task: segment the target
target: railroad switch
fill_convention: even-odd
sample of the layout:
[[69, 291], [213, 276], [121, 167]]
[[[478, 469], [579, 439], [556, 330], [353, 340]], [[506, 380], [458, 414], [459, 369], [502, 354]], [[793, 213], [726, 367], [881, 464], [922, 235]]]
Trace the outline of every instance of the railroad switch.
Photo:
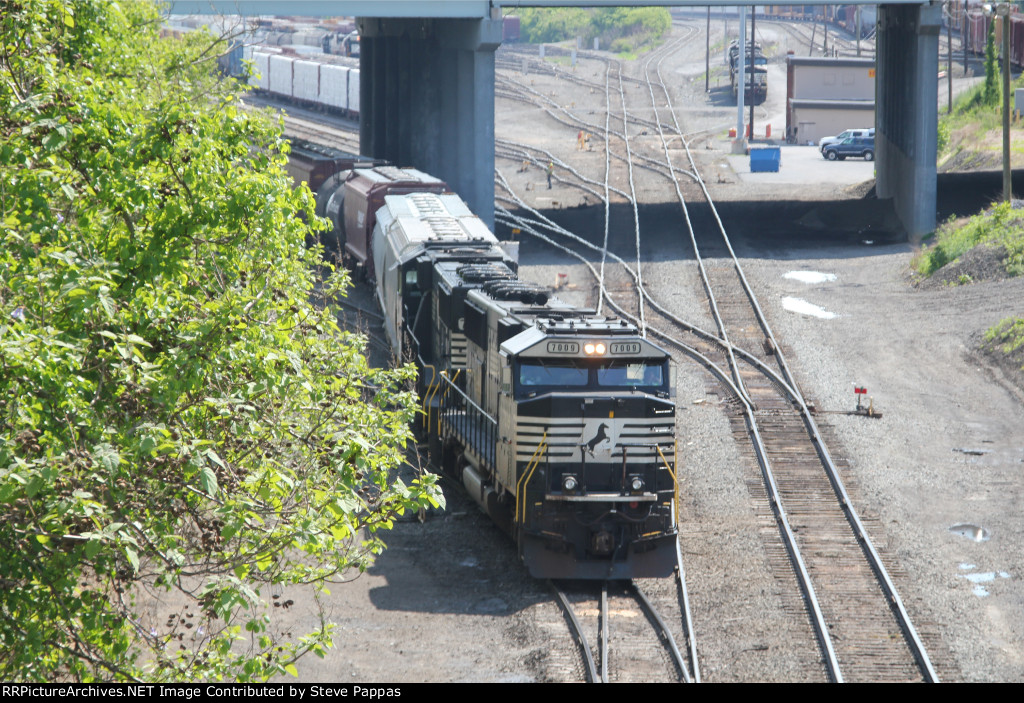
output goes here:
[[813, 415], [820, 414], [832, 414], [853, 415], [877, 419], [882, 417], [882, 413], [874, 409], [873, 404], [873, 398], [868, 398], [868, 405], [863, 405], [861, 397], [867, 393], [866, 388], [855, 385], [855, 391], [857, 402], [855, 409], [846, 411], [840, 410], [819, 410], [812, 401], [806, 401], [807, 410]]
[[875, 411], [873, 407], [873, 398], [868, 398], [868, 405], [865, 407], [862, 403], [862, 396], [867, 394], [867, 388], [855, 385], [854, 390], [857, 400], [857, 404], [855, 410], [851, 414], [874, 418], [882, 418], [882, 413]]

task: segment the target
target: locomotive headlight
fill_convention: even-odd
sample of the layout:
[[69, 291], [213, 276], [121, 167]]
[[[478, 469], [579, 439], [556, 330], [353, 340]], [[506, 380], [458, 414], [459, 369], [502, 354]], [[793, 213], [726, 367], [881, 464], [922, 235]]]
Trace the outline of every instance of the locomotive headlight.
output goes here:
[[606, 344], [599, 342], [588, 342], [584, 344], [584, 352], [588, 355], [604, 355], [607, 350]]
[[634, 476], [630, 477], [630, 487], [633, 492], [639, 492], [643, 490], [644, 486], [643, 479], [639, 476]]
[[571, 475], [565, 475], [562, 480], [562, 487], [565, 492], [572, 492], [576, 490], [578, 486], [578, 482], [575, 476]]
[[595, 350], [596, 354], [602, 355], [606, 353], [607, 350], [605, 344], [598, 342], [595, 346]]
[[594, 353], [595, 349], [595, 345], [592, 343], [585, 343], [584, 346], [584, 350], [586, 354], [590, 355]]

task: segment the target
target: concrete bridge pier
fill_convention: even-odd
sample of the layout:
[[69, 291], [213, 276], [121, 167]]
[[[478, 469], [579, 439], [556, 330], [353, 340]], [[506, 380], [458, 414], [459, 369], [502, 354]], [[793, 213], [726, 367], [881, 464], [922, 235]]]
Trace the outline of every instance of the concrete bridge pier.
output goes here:
[[876, 96], [876, 193], [879, 198], [892, 198], [895, 211], [912, 240], [936, 229], [938, 36], [941, 25], [941, 5], [883, 5], [878, 7]]
[[492, 229], [494, 222], [494, 52], [502, 40], [502, 20], [494, 19], [360, 18], [360, 147], [365, 155], [387, 159], [399, 166], [413, 166], [445, 180]]

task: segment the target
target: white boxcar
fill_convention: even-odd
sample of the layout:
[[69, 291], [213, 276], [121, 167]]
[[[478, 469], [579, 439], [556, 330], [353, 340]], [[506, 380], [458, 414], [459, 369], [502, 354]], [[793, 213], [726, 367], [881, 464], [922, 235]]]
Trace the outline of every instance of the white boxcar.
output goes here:
[[348, 92], [348, 104], [347, 109], [348, 113], [354, 117], [359, 115], [360, 107], [360, 72], [357, 68], [349, 71]]
[[331, 64], [321, 64], [320, 72], [319, 103], [340, 110], [348, 110], [348, 84], [350, 68]]
[[292, 94], [293, 70], [294, 59], [286, 56], [271, 56], [269, 61], [270, 67], [270, 72], [269, 91], [281, 96], [290, 98]]
[[270, 70], [269, 61], [271, 54], [260, 51], [253, 51], [252, 56], [252, 73], [249, 79], [249, 84], [261, 90], [269, 90], [270, 84], [269, 85]]
[[321, 68], [319, 63], [311, 61], [296, 59], [293, 63], [293, 87], [292, 98], [313, 103], [317, 102], [319, 97], [320, 72]]

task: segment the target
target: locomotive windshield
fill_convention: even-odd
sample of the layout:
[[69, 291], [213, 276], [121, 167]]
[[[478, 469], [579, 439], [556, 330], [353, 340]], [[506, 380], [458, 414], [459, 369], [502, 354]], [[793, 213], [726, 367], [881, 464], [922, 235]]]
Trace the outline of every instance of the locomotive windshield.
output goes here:
[[526, 396], [562, 390], [642, 390], [653, 393], [667, 390], [667, 360], [635, 360], [550, 359], [530, 358], [519, 360], [516, 377], [517, 396]]
[[573, 360], [557, 360], [547, 361], [539, 359], [520, 362], [518, 378], [519, 385], [527, 389], [532, 389], [536, 387], [584, 387], [588, 385], [590, 373], [588, 368], [578, 364]]
[[664, 382], [663, 363], [610, 362], [611, 363], [597, 367], [597, 379], [599, 387], [633, 387], [656, 388], [662, 386]]

